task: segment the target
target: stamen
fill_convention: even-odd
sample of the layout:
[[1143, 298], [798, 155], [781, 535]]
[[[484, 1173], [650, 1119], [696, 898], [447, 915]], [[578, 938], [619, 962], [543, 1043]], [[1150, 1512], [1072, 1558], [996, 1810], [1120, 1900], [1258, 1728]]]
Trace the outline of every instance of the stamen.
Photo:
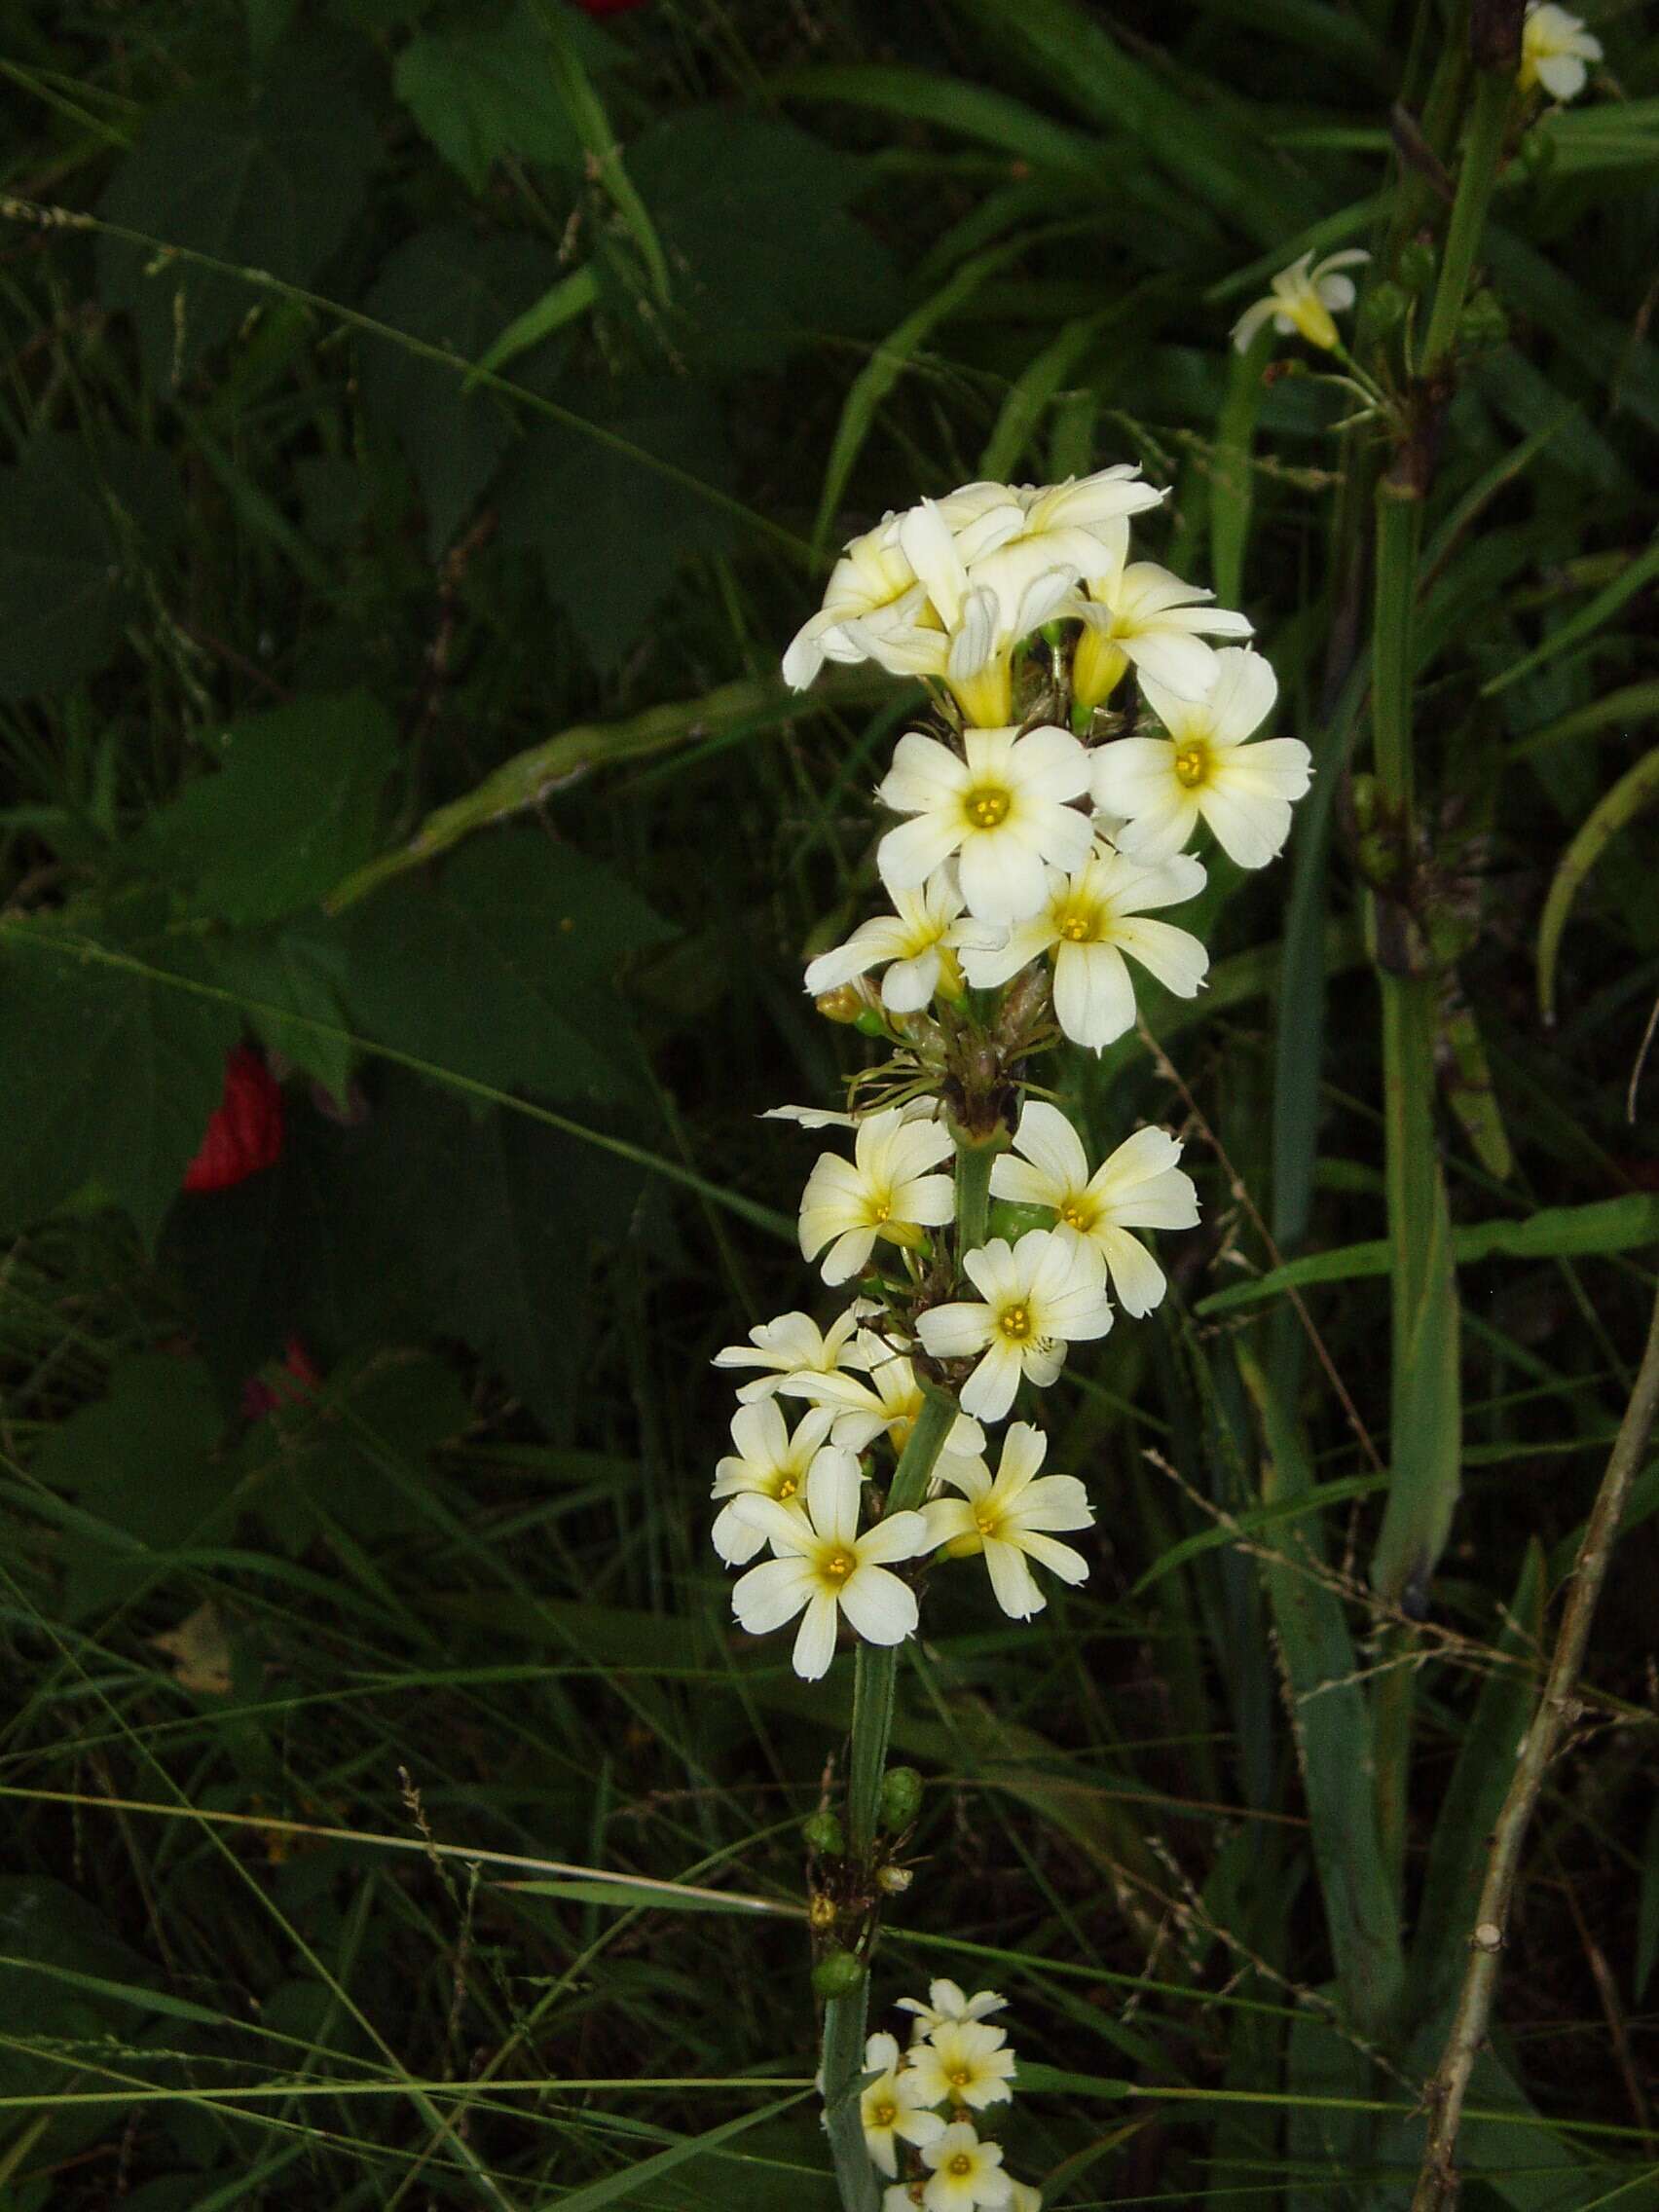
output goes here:
[[1012, 1342], [1023, 1342], [1032, 1337], [1034, 1326], [1029, 1309], [1024, 1304], [1016, 1304], [1004, 1309], [998, 1317], [998, 1328]]
[[1199, 787], [1206, 779], [1208, 770], [1208, 747], [1198, 743], [1193, 743], [1179, 750], [1176, 755], [1174, 763], [1177, 780], [1188, 789]]
[[987, 830], [999, 827], [1009, 815], [1012, 804], [1012, 793], [1003, 787], [981, 786], [971, 791], [965, 795], [964, 805], [969, 821], [977, 829]]

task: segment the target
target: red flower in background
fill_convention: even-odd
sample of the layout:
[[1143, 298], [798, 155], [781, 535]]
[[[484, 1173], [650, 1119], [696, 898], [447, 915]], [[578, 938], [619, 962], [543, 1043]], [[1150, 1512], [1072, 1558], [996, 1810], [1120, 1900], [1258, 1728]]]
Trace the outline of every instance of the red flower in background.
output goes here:
[[222, 1101], [211, 1115], [201, 1147], [185, 1172], [181, 1188], [195, 1193], [226, 1189], [274, 1164], [280, 1155], [285, 1131], [281, 1090], [260, 1052], [246, 1045], [235, 1048], [227, 1056]]
[[323, 1379], [299, 1336], [291, 1334], [286, 1341], [281, 1370], [269, 1382], [259, 1374], [244, 1382], [242, 1392], [242, 1413], [249, 1420], [266, 1418], [279, 1407], [295, 1403], [313, 1394], [321, 1385]]

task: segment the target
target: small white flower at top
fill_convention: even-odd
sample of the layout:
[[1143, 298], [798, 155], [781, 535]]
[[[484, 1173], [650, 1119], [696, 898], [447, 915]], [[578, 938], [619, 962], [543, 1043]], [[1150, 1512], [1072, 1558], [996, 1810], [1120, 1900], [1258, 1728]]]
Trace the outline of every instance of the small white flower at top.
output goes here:
[[919, 2100], [931, 2106], [945, 2103], [977, 2111], [1012, 2098], [1010, 2081], [1016, 2071], [1015, 2057], [1003, 2028], [988, 2025], [982, 2020], [942, 2021], [924, 2041], [911, 2044], [907, 2063], [915, 2078]]
[[[924, 1508], [933, 1543], [958, 1559], [982, 1551], [997, 1604], [1010, 1618], [1030, 1619], [1047, 1604], [1027, 1562], [1034, 1560], [1071, 1585], [1087, 1579], [1088, 1563], [1073, 1548], [1055, 1541], [1052, 1530], [1073, 1531], [1092, 1527], [1094, 1516], [1083, 1484], [1073, 1475], [1040, 1475], [1048, 1439], [1030, 1423], [1014, 1422], [1007, 1432], [995, 1480], [983, 1460], [956, 1465], [945, 1478], [966, 1494], [936, 1499]], [[953, 2030], [942, 2027], [932, 2035], [935, 2048]]]
[[1003, 2151], [997, 2143], [982, 2141], [970, 2121], [962, 2120], [949, 2124], [940, 2136], [921, 2150], [922, 2160], [931, 2170], [920, 2200], [926, 2212], [1000, 2212], [1012, 2203], [1013, 2180], [1002, 2170]]
[[1007, 924], [1034, 913], [1043, 899], [1045, 862], [1067, 869], [1082, 866], [1093, 836], [1088, 817], [1071, 804], [1089, 789], [1088, 756], [1071, 733], [1046, 725], [1024, 734], [1011, 725], [964, 731], [964, 756], [915, 730], [903, 735], [877, 796], [894, 811], [911, 818], [885, 833], [877, 858], [884, 879], [894, 890], [920, 885], [955, 855], [967, 910], [979, 921]]
[[766, 1372], [740, 1386], [736, 1395], [743, 1404], [776, 1393], [791, 1375], [833, 1373], [842, 1364], [847, 1347], [865, 1319], [876, 1309], [866, 1301], [857, 1300], [823, 1332], [804, 1311], [793, 1310], [752, 1328], [749, 1344], [724, 1347], [714, 1356], [713, 1364], [724, 1368], [756, 1367]]
[[1277, 856], [1290, 832], [1292, 802], [1305, 794], [1311, 779], [1311, 755], [1300, 740], [1283, 738], [1248, 742], [1277, 702], [1277, 682], [1270, 662], [1250, 649], [1229, 648], [1217, 652], [1214, 683], [1198, 700], [1182, 699], [1153, 681], [1142, 681], [1147, 699], [1168, 735], [1131, 736], [1101, 747], [1092, 756], [1095, 803], [1124, 821], [1117, 839], [1121, 851], [1137, 861], [1156, 862], [1180, 851], [1201, 817], [1235, 865], [1258, 869]]
[[819, 1156], [802, 1196], [798, 1231], [801, 1255], [810, 1262], [829, 1245], [821, 1272], [832, 1284], [850, 1279], [869, 1263], [878, 1236], [898, 1243], [920, 1244], [922, 1230], [949, 1223], [955, 1214], [953, 1177], [934, 1172], [954, 1151], [949, 1130], [936, 1120], [906, 1119], [903, 1108], [893, 1107], [864, 1119], [858, 1125], [853, 1162], [831, 1153]]
[[894, 914], [876, 916], [861, 924], [847, 940], [811, 960], [805, 971], [805, 988], [816, 997], [838, 988], [885, 965], [880, 990], [881, 1001], [892, 1014], [910, 1014], [924, 1009], [942, 986], [947, 997], [960, 998], [963, 985], [953, 947], [959, 938], [963, 901], [951, 869], [941, 868], [921, 887], [893, 891]]
[[1134, 987], [1124, 955], [1130, 955], [1171, 992], [1189, 998], [1197, 994], [1208, 970], [1208, 953], [1197, 937], [1172, 925], [1144, 918], [1150, 910], [1185, 902], [1204, 887], [1204, 868], [1183, 854], [1150, 866], [1100, 843], [1075, 874], [1048, 870], [1043, 899], [1029, 917], [1014, 924], [1000, 946], [968, 948], [963, 955], [964, 973], [977, 987], [993, 988], [1005, 983], [1035, 958], [1053, 952], [1053, 1011], [1065, 1036], [1098, 1051], [1131, 1027], [1135, 1018]]
[[1073, 697], [1078, 706], [1091, 708], [1105, 703], [1130, 665], [1183, 695], [1198, 695], [1213, 679], [1214, 650], [1202, 641], [1207, 636], [1246, 637], [1253, 627], [1244, 614], [1212, 606], [1213, 594], [1189, 584], [1155, 563], [1137, 562], [1088, 579], [1088, 598], [1070, 601], [1062, 611], [1085, 624], [1075, 646], [1072, 669]]
[[1103, 1337], [1112, 1325], [1112, 1309], [1105, 1290], [1106, 1271], [1096, 1249], [1082, 1238], [1035, 1229], [1012, 1246], [1000, 1237], [965, 1255], [963, 1265], [983, 1302], [954, 1302], [922, 1312], [916, 1325], [925, 1347], [935, 1359], [960, 1359], [981, 1355], [959, 1395], [963, 1410], [979, 1419], [998, 1422], [1010, 1411], [1022, 1375], [1041, 1387], [1052, 1383], [1063, 1366], [1068, 1343]]
[[1069, 1119], [1051, 1103], [1028, 1098], [1022, 1109], [1012, 1151], [998, 1156], [991, 1168], [991, 1196], [1016, 1203], [1053, 1208], [1058, 1229], [1083, 1236], [1099, 1249], [1120, 1306], [1133, 1317], [1143, 1317], [1161, 1301], [1167, 1285], [1161, 1270], [1131, 1230], [1192, 1228], [1198, 1220], [1195, 1184], [1178, 1166], [1183, 1146], [1163, 1129], [1149, 1127], [1131, 1134], [1091, 1176], [1083, 1143]]
[[764, 1535], [735, 1513], [733, 1501], [748, 1494], [771, 1498], [798, 1513], [804, 1511], [803, 1496], [807, 1473], [817, 1453], [829, 1440], [835, 1416], [827, 1409], [806, 1410], [792, 1436], [775, 1396], [741, 1405], [730, 1425], [735, 1452], [718, 1461], [712, 1497], [726, 1502], [713, 1524], [712, 1538], [717, 1554], [730, 1566], [747, 1565], [764, 1547]]
[[803, 1679], [819, 1679], [830, 1666], [841, 1614], [860, 1638], [879, 1645], [898, 1644], [916, 1628], [917, 1606], [913, 1590], [888, 1570], [888, 1563], [913, 1558], [928, 1548], [927, 1524], [919, 1512], [896, 1512], [859, 1533], [862, 1489], [858, 1462], [851, 1454], [830, 1446], [820, 1451], [808, 1471], [804, 1513], [769, 1497], [750, 1495], [733, 1499], [732, 1510], [759, 1530], [777, 1556], [752, 1568], [733, 1586], [733, 1613], [750, 1634], [765, 1634], [803, 1614], [793, 1652], [793, 1668]]
[[928, 2107], [939, 2101], [925, 2093], [925, 2086], [909, 2066], [903, 2064], [896, 2038], [886, 2033], [875, 2033], [866, 2040], [864, 2070], [877, 2075], [861, 2092], [861, 2114], [866, 2149], [880, 2172], [891, 2178], [898, 2173], [897, 2138], [919, 2147], [940, 2137], [946, 2122]]
[[1517, 84], [1522, 92], [1539, 85], [1554, 100], [1567, 101], [1576, 97], [1587, 82], [1587, 64], [1601, 60], [1604, 49], [1598, 38], [1587, 30], [1582, 20], [1550, 0], [1530, 0], [1523, 25], [1522, 50]]
[[929, 2036], [945, 2024], [979, 2020], [1006, 2008], [1008, 2001], [1002, 1994], [991, 1990], [981, 1990], [969, 1998], [959, 1983], [948, 1977], [937, 1977], [930, 1982], [927, 2001], [904, 1997], [896, 2001], [897, 2008], [914, 2014], [913, 2034], [918, 2038]]
[[782, 671], [786, 682], [797, 690], [812, 684], [826, 658], [854, 663], [868, 657], [866, 648], [848, 640], [842, 625], [861, 620], [876, 635], [893, 619], [893, 609], [912, 591], [917, 579], [900, 540], [900, 516], [890, 512], [876, 528], [849, 541], [833, 567], [821, 608], [802, 626], [783, 658]]
[[1310, 251], [1272, 277], [1270, 295], [1254, 303], [1239, 316], [1233, 329], [1233, 343], [1239, 352], [1247, 350], [1263, 324], [1271, 318], [1279, 335], [1299, 334], [1321, 350], [1334, 350], [1342, 341], [1333, 316], [1354, 305], [1355, 286], [1344, 270], [1365, 264], [1371, 256], [1357, 247], [1332, 254], [1315, 265]]

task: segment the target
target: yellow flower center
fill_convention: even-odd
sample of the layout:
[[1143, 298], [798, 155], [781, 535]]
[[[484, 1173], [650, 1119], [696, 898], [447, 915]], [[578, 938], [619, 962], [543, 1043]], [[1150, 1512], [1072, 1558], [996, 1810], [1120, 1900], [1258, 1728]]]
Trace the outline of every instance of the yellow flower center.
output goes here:
[[1012, 794], [1006, 788], [987, 785], [971, 790], [965, 796], [965, 810], [972, 827], [982, 830], [996, 829], [1008, 818], [1012, 804]]
[[852, 1573], [856, 1562], [848, 1552], [836, 1551], [825, 1559], [823, 1566], [824, 1574], [836, 1581], [843, 1581]]
[[872, 1201], [869, 1211], [869, 1217], [872, 1224], [884, 1224], [891, 1218], [892, 1210], [890, 1201], [886, 1198], [877, 1198]]
[[1177, 781], [1188, 789], [1195, 789], [1206, 782], [1209, 766], [1208, 748], [1200, 742], [1193, 742], [1178, 749], [1175, 756], [1174, 765]]
[[1093, 916], [1074, 909], [1069, 911], [1060, 919], [1057, 933], [1060, 939], [1068, 942], [1079, 943], [1087, 941], [1090, 939], [1093, 929]]
[[785, 1473], [779, 1476], [774, 1493], [775, 1497], [780, 1500], [786, 1500], [795, 1494], [798, 1488], [797, 1478], [792, 1474]]
[[1093, 1217], [1093, 1209], [1085, 1198], [1074, 1197], [1066, 1199], [1058, 1208], [1058, 1218], [1060, 1223], [1078, 1232], [1086, 1232], [1091, 1224]]
[[974, 2162], [970, 2154], [960, 2152], [948, 2163], [947, 2171], [957, 2176], [968, 2176], [973, 2172]]
[[997, 1325], [1002, 1334], [1012, 1343], [1021, 1343], [1031, 1338], [1034, 1333], [1034, 1324], [1028, 1308], [1021, 1303], [1005, 1308], [999, 1315]]
[[970, 2068], [961, 2066], [948, 2074], [946, 2078], [954, 2087], [965, 2088], [971, 2082], [973, 2077]]
[[[976, 1518], [976, 1524], [982, 1536], [993, 1536], [999, 1525], [998, 1517], [993, 1513], [981, 1511]], [[965, 2075], [949, 2077], [960, 2085], [969, 2078]]]
[[874, 2126], [884, 2129], [891, 2127], [897, 2119], [897, 2108], [892, 2102], [883, 2102], [874, 2108], [872, 2116]]

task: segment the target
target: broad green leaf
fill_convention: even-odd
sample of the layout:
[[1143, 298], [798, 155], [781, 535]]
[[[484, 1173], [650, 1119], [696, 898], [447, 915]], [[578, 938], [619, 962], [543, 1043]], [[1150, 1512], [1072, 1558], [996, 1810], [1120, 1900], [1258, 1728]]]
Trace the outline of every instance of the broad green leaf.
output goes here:
[[664, 240], [676, 311], [670, 321], [678, 346], [696, 357], [729, 369], [769, 367], [825, 334], [864, 334], [882, 327], [899, 310], [895, 273], [886, 249], [847, 210], [868, 175], [866, 166], [778, 118], [706, 107], [682, 112], [653, 124], [629, 151], [630, 173]]
[[[1467, 1225], [1452, 1232], [1452, 1252], [1460, 1268], [1490, 1257], [1542, 1258], [1598, 1255], [1639, 1248], [1659, 1238], [1659, 1196], [1634, 1192], [1623, 1197], [1575, 1206], [1541, 1208], [1525, 1218]], [[1387, 1274], [1392, 1261], [1387, 1240], [1376, 1239], [1300, 1258], [1254, 1280], [1211, 1294], [1199, 1302], [1194, 1311], [1204, 1317], [1263, 1302], [1290, 1289]]]
[[451, 1071], [505, 1088], [521, 1086], [562, 1099], [611, 1100], [638, 1084], [638, 1057], [624, 1007], [608, 980], [624, 953], [661, 942], [671, 933], [635, 891], [603, 865], [526, 828], [476, 840], [457, 853], [434, 883], [403, 880], [363, 904], [347, 924], [351, 945], [348, 997], [354, 1023], [371, 1038]]
[[170, 464], [160, 453], [117, 440], [95, 446], [48, 431], [33, 438], [18, 466], [0, 469], [0, 697], [20, 698], [57, 690], [95, 674], [108, 658], [137, 602], [137, 572], [142, 555], [175, 528], [183, 513]]
[[[285, 69], [246, 100], [197, 95], [149, 119], [136, 151], [120, 164], [98, 207], [108, 221], [298, 283], [308, 283], [345, 240], [363, 202], [368, 173], [379, 158], [379, 135], [349, 85], [337, 75], [309, 67]], [[135, 311], [149, 380], [160, 387], [180, 381], [232, 333], [263, 294], [232, 276], [183, 265], [108, 236], [98, 242], [99, 292], [105, 306]]]
[[[558, 288], [561, 271], [552, 246], [529, 235], [495, 233], [480, 237], [458, 224], [423, 230], [399, 245], [385, 264], [365, 303], [366, 313], [394, 327], [471, 360], [485, 355], [501, 332]], [[428, 551], [438, 558], [464, 522], [516, 433], [513, 412], [492, 391], [467, 391], [452, 373], [387, 341], [363, 340], [363, 398], [369, 414], [393, 431], [414, 472], [426, 509]], [[548, 334], [539, 329], [514, 351], [525, 352]]]
[[87, 1404], [47, 1434], [32, 1470], [44, 1484], [77, 1499], [114, 1527], [161, 1550], [188, 1540], [224, 1498], [229, 1483], [213, 1456], [222, 1425], [206, 1370], [198, 1359], [170, 1353], [143, 1353], [126, 1358], [112, 1370], [107, 1396]]
[[393, 75], [394, 90], [437, 150], [477, 196], [485, 192], [493, 163], [503, 157], [551, 166], [572, 176], [580, 172], [582, 144], [555, 87], [544, 35], [530, 0], [520, 0], [498, 24], [454, 29], [421, 29], [400, 54]]
[[83, 962], [66, 933], [38, 922], [0, 930], [0, 1058], [8, 1077], [0, 1088], [0, 1226], [16, 1229], [41, 1219], [86, 1186], [95, 1186], [125, 1207], [151, 1247], [223, 1091], [225, 1057], [240, 1027], [233, 1010], [139, 976]]
[[198, 910], [235, 925], [260, 926], [318, 901], [340, 876], [362, 862], [373, 848], [378, 798], [396, 753], [396, 732], [387, 710], [363, 691], [338, 696], [313, 694], [228, 727], [219, 740], [220, 768], [196, 780], [146, 825], [137, 844], [141, 856], [158, 863]]
[[243, 999], [246, 1022], [265, 1046], [283, 1055], [316, 1081], [336, 1100], [346, 1099], [353, 1055], [342, 995], [346, 984], [347, 938], [319, 916], [301, 914], [262, 930], [213, 931], [201, 940], [202, 963], [211, 979]]
[[[726, 549], [732, 533], [726, 516], [691, 490], [609, 446], [601, 446], [562, 424], [545, 424], [525, 440], [500, 499], [502, 544], [535, 549], [551, 599], [564, 608], [591, 657], [603, 666], [612, 664], [637, 641], [687, 558]], [[728, 484], [730, 472], [721, 415], [710, 390], [692, 382], [636, 379], [613, 385], [593, 384], [563, 396], [577, 413], [622, 436], [645, 455], [675, 463], [719, 489]]]

